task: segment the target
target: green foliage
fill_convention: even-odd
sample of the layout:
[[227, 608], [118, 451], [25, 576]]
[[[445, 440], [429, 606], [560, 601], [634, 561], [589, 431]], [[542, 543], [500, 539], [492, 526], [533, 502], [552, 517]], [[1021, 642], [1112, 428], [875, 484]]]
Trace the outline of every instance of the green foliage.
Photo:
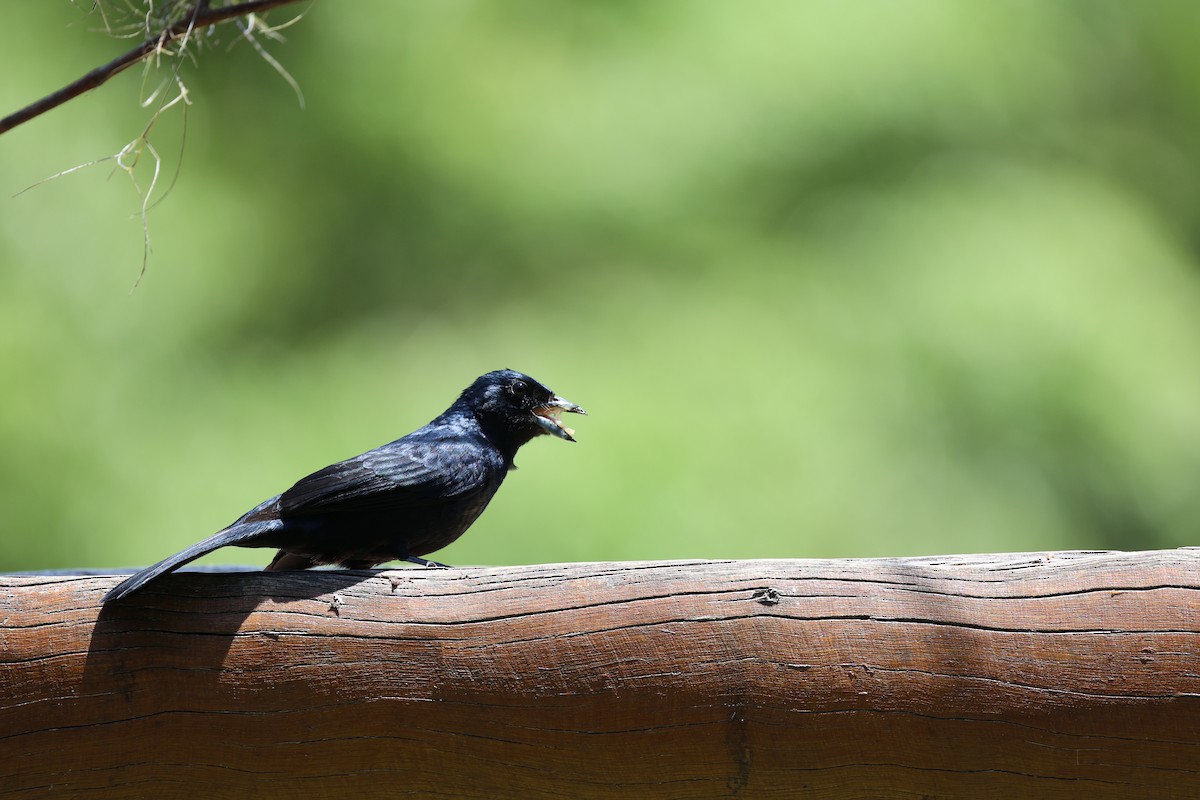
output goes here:
[[[1176, 546], [1195, 542], [1200, 435], [1200, 169], [1191, 152], [1200, 127], [1200, 79], [1194, 38], [1200, 7], [1181, 3], [912, 0], [889, 2], [390, 3], [315, 4], [282, 44], [265, 43], [304, 89], [307, 109], [251, 48], [210, 47], [181, 71], [191, 97], [178, 184], [148, 215], [154, 250], [141, 285], [141, 198], [102, 164], [3, 200], [0, 232], [0, 506], [6, 510], [0, 570], [147, 563], [211, 532], [308, 471], [398, 436], [427, 421], [478, 373], [502, 366], [525, 370], [589, 409], [575, 445], [538, 440], [476, 528], [437, 558], [453, 564], [632, 558], [853, 556], [1030, 549]], [[6, 197], [52, 173], [115, 152], [143, 129], [150, 112], [135, 104], [142, 78], [133, 71], [0, 139], [0, 185]], [[115, 55], [125, 44], [86, 31], [98, 22], [67, 3], [18, 4], [0, 35], [0, 60], [17, 79], [0, 84], [0, 110], [10, 111]], [[182, 107], [154, 127], [167, 176], [176, 168], [184, 129]], [[228, 551], [217, 560], [256, 564], [267, 555]]]

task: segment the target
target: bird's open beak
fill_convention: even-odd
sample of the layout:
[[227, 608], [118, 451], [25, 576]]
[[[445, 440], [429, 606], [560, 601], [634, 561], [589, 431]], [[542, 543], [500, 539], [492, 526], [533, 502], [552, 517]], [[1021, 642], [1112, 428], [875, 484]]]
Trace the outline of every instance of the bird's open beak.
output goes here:
[[555, 394], [546, 404], [534, 408], [533, 412], [540, 427], [547, 433], [574, 442], [574, 430], [563, 425], [559, 419], [560, 415], [565, 412], [587, 415], [583, 408]]

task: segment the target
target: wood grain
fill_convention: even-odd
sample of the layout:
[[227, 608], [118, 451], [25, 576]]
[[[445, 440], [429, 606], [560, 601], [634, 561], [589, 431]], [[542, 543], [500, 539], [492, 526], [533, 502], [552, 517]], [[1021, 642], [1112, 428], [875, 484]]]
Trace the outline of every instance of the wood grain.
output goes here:
[[106, 576], [0, 577], [0, 797], [197, 798], [467, 797], [472, 798], [1189, 798], [1200, 797], [1200, 550], [1131, 553], [1083, 552], [893, 559], [581, 564], [370, 572], [178, 574], [123, 603], [102, 609], [98, 600], [118, 579]]

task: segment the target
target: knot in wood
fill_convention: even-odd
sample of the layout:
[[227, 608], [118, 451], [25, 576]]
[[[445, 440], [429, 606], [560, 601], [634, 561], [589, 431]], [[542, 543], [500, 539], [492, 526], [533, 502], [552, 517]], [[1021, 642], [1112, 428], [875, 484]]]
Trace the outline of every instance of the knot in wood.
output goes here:
[[767, 587], [755, 591], [751, 598], [762, 604], [769, 606], [778, 604], [780, 600], [780, 594], [775, 588]]

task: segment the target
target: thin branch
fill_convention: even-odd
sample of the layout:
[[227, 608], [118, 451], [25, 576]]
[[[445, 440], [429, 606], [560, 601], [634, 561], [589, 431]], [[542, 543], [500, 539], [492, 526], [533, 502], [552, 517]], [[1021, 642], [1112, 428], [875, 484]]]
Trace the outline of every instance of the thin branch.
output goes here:
[[262, 13], [276, 7], [296, 2], [298, 0], [252, 0], [218, 8], [209, 8], [209, 2], [201, 0], [192, 12], [157, 35], [147, 39], [140, 45], [110, 62], [95, 69], [61, 89], [0, 120], [0, 134], [51, 110], [73, 98], [100, 86], [111, 78], [172, 42], [187, 35], [191, 30], [223, 22], [250, 14]]

